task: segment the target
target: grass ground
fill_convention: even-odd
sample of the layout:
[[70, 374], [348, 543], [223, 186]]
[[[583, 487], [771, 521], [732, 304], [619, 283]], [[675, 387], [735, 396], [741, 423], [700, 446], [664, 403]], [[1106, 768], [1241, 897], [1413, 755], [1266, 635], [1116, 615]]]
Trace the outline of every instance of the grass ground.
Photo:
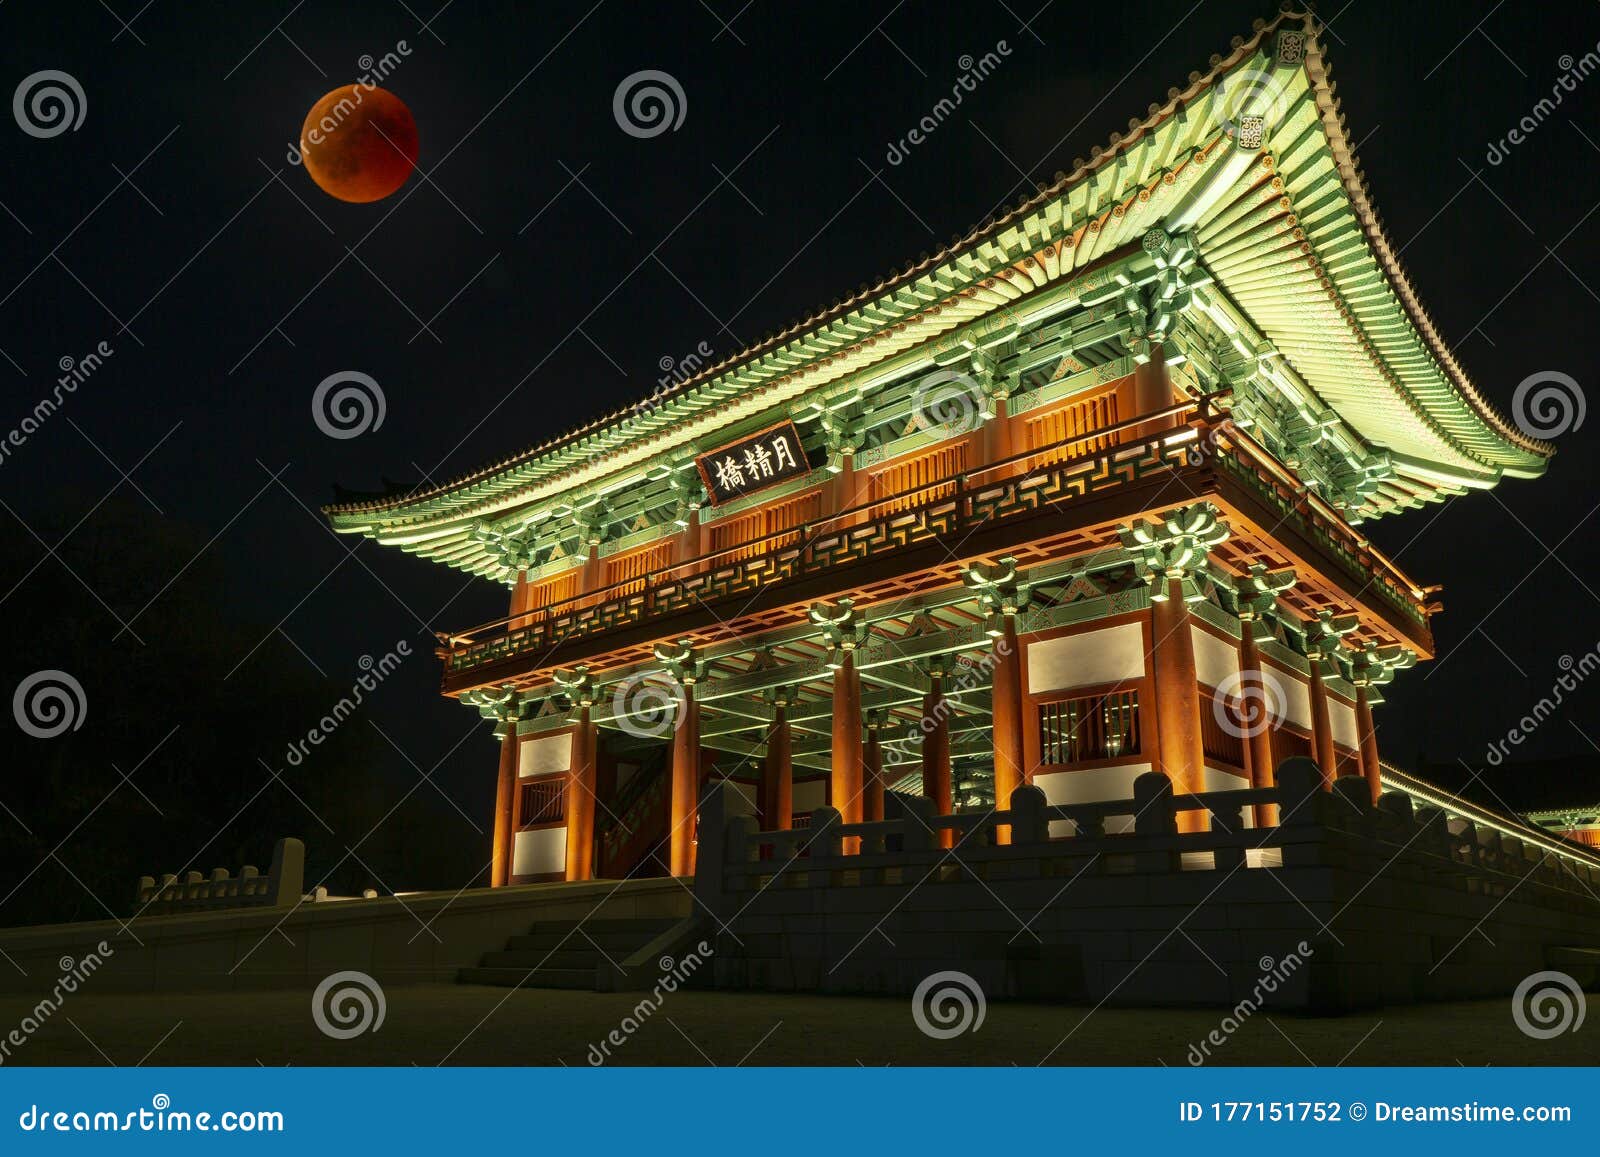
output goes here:
[[[3, 1062], [13, 1065], [498, 1065], [586, 1065], [591, 1049], [631, 1014], [641, 995], [430, 984], [389, 988], [381, 1028], [347, 1040], [330, 1039], [313, 1022], [310, 993], [302, 991], [136, 995], [74, 995]], [[612, 1046], [610, 1063], [630, 1065], [1036, 1065], [1186, 1065], [1190, 1046], [1218, 1027], [1223, 1013], [1213, 1009], [1137, 1010], [1008, 1003], [990, 1005], [980, 1029], [946, 1040], [932, 1039], [916, 1028], [908, 999], [684, 991], [672, 994], [621, 1046]], [[1328, 1019], [1258, 1013], [1246, 1019], [1208, 1063], [1227, 1065], [1591, 1065], [1600, 1063], [1600, 1022], [1548, 1041], [1533, 1040], [1515, 1028], [1509, 999], [1403, 1007]], [[21, 997], [0, 997], [0, 1040], [33, 1007]]]

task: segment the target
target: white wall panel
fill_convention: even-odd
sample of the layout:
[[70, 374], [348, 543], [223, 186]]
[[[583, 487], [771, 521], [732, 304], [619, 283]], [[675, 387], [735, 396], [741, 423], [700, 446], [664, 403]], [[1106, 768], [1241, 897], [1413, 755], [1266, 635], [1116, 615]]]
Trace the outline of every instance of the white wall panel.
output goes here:
[[1239, 670], [1239, 651], [1236, 645], [1198, 627], [1191, 627], [1198, 682], [1213, 688], [1227, 686]]
[[572, 742], [571, 731], [558, 734], [528, 738], [521, 740], [519, 751], [518, 775], [524, 777], [570, 770]]
[[565, 871], [566, 827], [563, 825], [520, 832], [515, 834], [512, 873], [515, 877]]
[[1144, 638], [1142, 624], [1133, 622], [1080, 634], [1061, 636], [1027, 644], [1029, 691], [1035, 694], [1140, 678], [1145, 674]]

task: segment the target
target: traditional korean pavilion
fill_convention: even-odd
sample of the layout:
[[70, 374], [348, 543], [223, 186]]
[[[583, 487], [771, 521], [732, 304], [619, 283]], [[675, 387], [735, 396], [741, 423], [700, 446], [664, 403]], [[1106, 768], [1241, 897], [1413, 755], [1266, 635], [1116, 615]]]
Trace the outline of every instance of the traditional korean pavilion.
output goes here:
[[1436, 588], [1407, 574], [1366, 538], [1366, 524], [1543, 471], [1552, 447], [1521, 432], [1482, 395], [1435, 330], [1373, 206], [1333, 86], [1315, 18], [1287, 11], [1243, 39], [1046, 189], [942, 251], [655, 396], [438, 487], [327, 508], [331, 525], [504, 586], [507, 617], [442, 635], [443, 693], [484, 714], [500, 744], [491, 883], [694, 872], [696, 798], [711, 780], [726, 782], [765, 829], [794, 828], [825, 803], [851, 822], [880, 819], [899, 795], [925, 795], [939, 812], [1003, 807], [1019, 784], [1037, 784], [1053, 804], [1129, 797], [1135, 777], [1157, 768], [1183, 793], [1265, 784], [1285, 757], [1311, 755], [1325, 776], [1396, 786], [1382, 762], [1373, 715], [1391, 678], [1432, 655]]

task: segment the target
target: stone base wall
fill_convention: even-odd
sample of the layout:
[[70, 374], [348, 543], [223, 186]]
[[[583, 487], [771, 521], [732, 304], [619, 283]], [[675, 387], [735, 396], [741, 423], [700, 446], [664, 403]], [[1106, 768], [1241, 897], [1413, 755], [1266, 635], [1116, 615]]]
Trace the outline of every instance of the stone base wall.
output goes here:
[[[1008, 812], [939, 818], [925, 811], [877, 824], [842, 825], [835, 813], [820, 813], [811, 832], [757, 833], [746, 816], [729, 819], [716, 840], [703, 820], [698, 893], [723, 924], [716, 943], [716, 984], [726, 988], [905, 994], [935, 972], [955, 969], [973, 978], [990, 999], [1059, 999], [1092, 1004], [1258, 1006], [1329, 1013], [1386, 1004], [1503, 995], [1532, 973], [1560, 967], [1581, 984], [1594, 985], [1600, 952], [1600, 865], [1414, 809], [1398, 793], [1373, 807], [1363, 781], [1325, 793], [1314, 765], [1280, 769], [1281, 788], [1175, 797], [1160, 774], [1142, 776], [1134, 800], [1052, 808], [1036, 788], [1019, 789]], [[1251, 829], [1238, 817], [1260, 802], [1278, 803], [1287, 820], [1275, 828]], [[1211, 831], [1179, 833], [1176, 818], [1184, 810], [1207, 812]], [[1110, 820], [1125, 812], [1138, 830], [1109, 836]], [[1061, 839], [1048, 833], [1069, 819], [1080, 834]], [[955, 833], [953, 851], [936, 846], [942, 828]], [[992, 838], [1003, 827], [1012, 837], [1004, 846]], [[720, 855], [721, 875], [706, 872]]]
[[683, 884], [665, 878], [636, 881], [533, 885], [302, 905], [284, 910], [244, 909], [134, 919], [123, 926], [112, 920], [0, 930], [0, 949], [16, 964], [0, 970], [0, 992], [45, 993], [58, 981], [65, 960], [80, 961], [94, 952], [104, 961], [83, 988], [98, 993], [314, 987], [333, 972], [358, 969], [385, 985], [454, 980], [459, 968], [478, 965], [484, 953], [503, 949], [508, 937], [528, 932], [534, 922], [627, 917], [683, 918], [693, 903]]

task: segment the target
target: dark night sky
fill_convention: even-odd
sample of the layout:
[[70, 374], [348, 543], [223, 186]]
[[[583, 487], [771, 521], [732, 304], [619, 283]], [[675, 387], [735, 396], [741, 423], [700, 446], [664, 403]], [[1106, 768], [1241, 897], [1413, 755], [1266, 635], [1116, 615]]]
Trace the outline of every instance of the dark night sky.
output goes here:
[[[0, 494], [20, 519], [77, 518], [108, 493], [189, 528], [221, 575], [219, 612], [264, 636], [276, 624], [335, 684], [349, 685], [357, 659], [409, 638], [421, 651], [369, 703], [398, 792], [428, 768], [470, 816], [488, 817], [495, 753], [483, 724], [438, 696], [427, 628], [463, 627], [504, 613], [504, 590], [374, 545], [334, 539], [314, 511], [343, 485], [454, 476], [649, 392], [661, 362], [709, 345], [719, 358], [944, 241], [1104, 141], [1269, 11], [1250, 3], [1046, 5], [1027, 31], [1019, 25], [1039, 3], [936, 5], [735, 3], [450, 4], [424, 32], [437, 0], [362, 3], [148, 4], [127, 32], [100, 2], [12, 0], [0, 8], [4, 91], [41, 68], [70, 72], [88, 96], [81, 129], [42, 141], [3, 123], [0, 428], [12, 428], [51, 387], [57, 362], [109, 341], [115, 355], [0, 471]], [[1600, 76], [1589, 80], [1498, 167], [1484, 155], [1600, 36], [1595, 3], [1412, 5], [1353, 0], [1324, 5], [1335, 80], [1377, 205], [1440, 329], [1485, 392], [1505, 407], [1518, 381], [1545, 369], [1596, 382]], [[1438, 663], [1401, 677], [1380, 717], [1382, 747], [1398, 762], [1480, 755], [1554, 680], [1562, 654], [1581, 655], [1600, 640], [1594, 520], [1598, 418], [1564, 438], [1547, 477], [1392, 520], [1372, 532], [1419, 581], [1444, 583]], [[405, 39], [412, 52], [385, 83], [415, 111], [427, 179], [374, 206], [336, 204], [283, 158], [312, 102]], [[349, 368], [374, 376], [388, 399], [383, 428], [349, 442], [325, 438], [311, 421], [310, 394], [325, 376]], [[682, 129], [650, 140], [624, 135], [612, 117], [612, 91], [641, 68], [672, 73], [688, 95]], [[980, 56], [1004, 39], [1012, 55], [903, 165], [887, 165], [885, 150], [950, 89], [965, 54]], [[1589, 688], [1526, 749], [1541, 756], [1588, 752], [1600, 736], [1600, 688]], [[132, 640], [125, 634], [83, 678], [94, 716], [114, 704]], [[276, 758], [305, 721], [265, 718], [239, 741], [241, 759]], [[205, 726], [207, 686], [172, 697], [173, 722]], [[6, 620], [41, 614], [37, 580], [6, 600]], [[7, 723], [11, 768], [26, 776], [38, 749]], [[440, 801], [441, 840], [479, 839]], [[93, 603], [78, 582], [48, 562], [38, 577]], [[0, 516], [29, 553], [45, 552], [9, 514]], [[126, 20], [136, 0], [107, 0]], [[21, 669], [58, 665], [38, 652]]]

